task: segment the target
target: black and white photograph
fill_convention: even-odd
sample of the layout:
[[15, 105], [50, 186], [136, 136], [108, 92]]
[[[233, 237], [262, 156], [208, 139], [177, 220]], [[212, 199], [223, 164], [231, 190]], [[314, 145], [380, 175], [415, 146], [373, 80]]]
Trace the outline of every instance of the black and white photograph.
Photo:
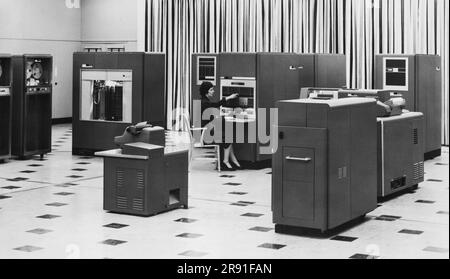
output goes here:
[[301, 262], [305, 260], [449, 260], [449, 0], [0, 0], [0, 260], [165, 260], [175, 263], [164, 271], [178, 278], [190, 275], [209, 278], [239, 275], [262, 278], [279, 273], [280, 269], [273, 260]]

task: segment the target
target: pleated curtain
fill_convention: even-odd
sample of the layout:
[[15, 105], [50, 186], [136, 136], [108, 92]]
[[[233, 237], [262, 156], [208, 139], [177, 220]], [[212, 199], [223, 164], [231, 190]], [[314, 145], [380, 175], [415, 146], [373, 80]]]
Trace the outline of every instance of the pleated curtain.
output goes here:
[[[342, 53], [347, 55], [347, 86], [354, 88], [373, 88], [374, 66], [374, 54], [439, 54], [442, 58], [442, 72], [443, 144], [448, 145], [449, 141], [448, 116], [449, 108], [449, 84], [448, 80], [449, 60], [448, 40], [449, 36], [449, 0], [444, 0], [147, 0], [147, 51], [166, 52], [167, 66], [167, 110], [190, 109], [191, 88], [191, 53], [243, 52], [286, 52], [309, 53]], [[168, 128], [183, 129], [176, 114], [168, 113]]]

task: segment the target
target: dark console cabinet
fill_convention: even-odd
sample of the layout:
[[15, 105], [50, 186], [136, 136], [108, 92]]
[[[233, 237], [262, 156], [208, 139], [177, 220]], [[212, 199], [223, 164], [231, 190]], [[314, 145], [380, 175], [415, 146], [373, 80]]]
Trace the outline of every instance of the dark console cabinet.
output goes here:
[[165, 55], [158, 53], [128, 52], [103, 52], [91, 53], [81, 52], [74, 53], [73, 82], [73, 154], [80, 155], [91, 155], [95, 152], [114, 148], [114, 137], [122, 134], [126, 127], [133, 123], [147, 121], [155, 126], [165, 126]]
[[13, 83], [12, 88], [13, 92], [12, 127], [12, 155], [23, 158], [38, 154], [42, 156], [47, 153], [51, 152], [51, 128], [52, 106], [52, 90], [53, 58], [49, 55], [21, 55], [12, 57], [13, 71]]
[[424, 113], [425, 159], [430, 159], [441, 155], [442, 136], [442, 83], [441, 60], [440, 56], [430, 55], [377, 55], [375, 66], [375, 87], [381, 89], [394, 90], [400, 92], [406, 100], [408, 110]]
[[272, 136], [278, 140], [277, 151], [273, 156], [272, 199], [273, 220], [276, 232], [285, 233], [295, 233], [302, 229], [316, 229], [323, 232], [337, 227], [363, 216], [377, 207], [377, 141], [376, 100], [352, 98], [344, 100], [291, 100], [278, 102], [279, 116], [278, 134]]
[[10, 158], [11, 144], [11, 109], [12, 101], [11, 94], [12, 74], [12, 70], [11, 57], [8, 55], [0, 54], [0, 161]]

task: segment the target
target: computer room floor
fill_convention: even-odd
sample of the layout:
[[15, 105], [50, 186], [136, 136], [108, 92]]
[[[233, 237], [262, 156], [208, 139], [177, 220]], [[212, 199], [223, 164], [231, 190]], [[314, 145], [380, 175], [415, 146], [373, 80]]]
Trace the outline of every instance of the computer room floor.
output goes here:
[[[267, 258], [271, 259], [342, 258], [449, 258], [449, 201], [448, 148], [443, 148], [443, 156], [425, 163], [426, 180], [416, 192], [409, 193], [383, 203], [366, 217], [366, 221], [337, 235], [326, 237], [308, 236], [304, 237], [275, 234], [271, 211], [271, 169], [251, 170], [228, 173], [218, 173], [210, 160], [194, 159], [191, 166], [189, 186], [189, 209], [179, 209], [148, 218], [108, 213], [102, 209], [102, 178], [103, 166], [101, 158], [71, 156], [71, 125], [58, 125], [53, 128], [53, 151], [45, 160], [13, 161], [0, 165], [0, 258], [98, 258], [200, 259], [205, 258], [222, 259]], [[206, 157], [211, 156], [202, 150], [198, 155]]]

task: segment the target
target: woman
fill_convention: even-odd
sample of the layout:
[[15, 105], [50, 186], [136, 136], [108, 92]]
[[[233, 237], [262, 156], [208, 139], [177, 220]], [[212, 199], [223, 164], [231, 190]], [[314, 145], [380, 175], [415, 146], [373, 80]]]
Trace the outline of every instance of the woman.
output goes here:
[[[204, 111], [210, 108], [215, 108], [220, 109], [221, 106], [225, 105], [227, 101], [238, 98], [238, 94], [233, 94], [217, 102], [212, 101], [215, 93], [214, 88], [212, 83], [208, 82], [203, 82], [200, 87], [201, 103], [201, 112], [203, 116]], [[241, 169], [241, 166], [238, 161], [234, 153], [233, 146], [231, 143], [226, 143], [224, 132], [222, 138], [221, 148], [223, 149], [223, 159], [221, 168], [226, 171], [232, 171], [236, 169]], [[202, 127], [205, 127], [213, 121], [214, 117], [212, 116], [210, 120], [202, 120]], [[222, 127], [224, 127], [224, 120], [222, 117]]]

